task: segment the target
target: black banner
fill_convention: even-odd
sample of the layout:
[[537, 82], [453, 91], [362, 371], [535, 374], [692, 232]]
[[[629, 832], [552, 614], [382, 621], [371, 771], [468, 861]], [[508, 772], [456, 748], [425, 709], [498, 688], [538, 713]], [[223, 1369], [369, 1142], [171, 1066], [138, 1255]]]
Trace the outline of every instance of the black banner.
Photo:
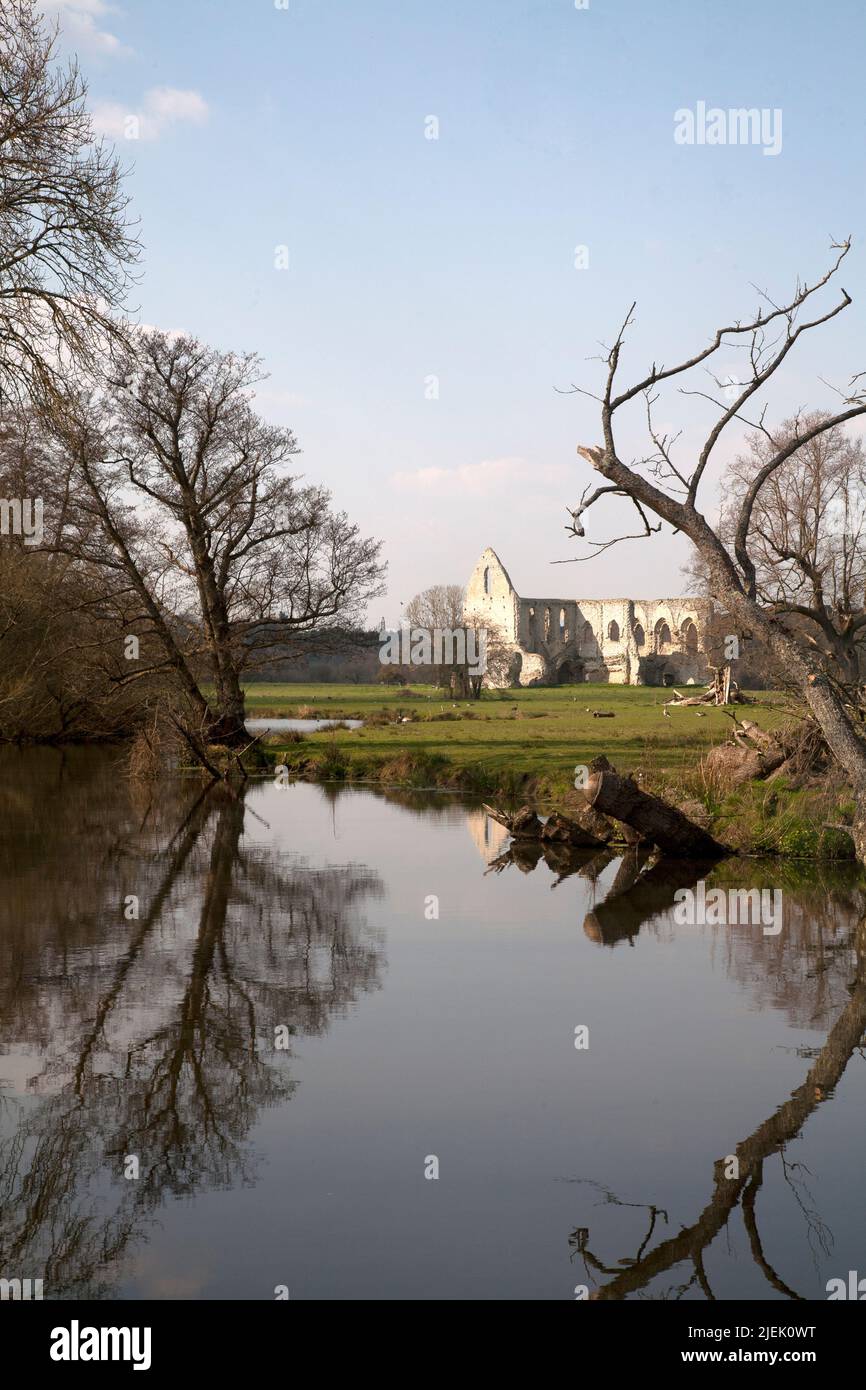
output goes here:
[[[72, 1375], [91, 1377], [101, 1371], [157, 1376], [180, 1372], [258, 1375], [266, 1364], [284, 1364], [287, 1375], [295, 1368], [287, 1358], [300, 1329], [323, 1318], [328, 1328], [345, 1323], [346, 1305], [328, 1304], [326, 1312], [308, 1302], [274, 1301], [201, 1303], [131, 1302], [89, 1304], [66, 1302], [6, 1302], [0, 1305], [0, 1329], [5, 1347], [19, 1350], [22, 1367], [62, 1380]], [[855, 1356], [862, 1345], [863, 1316], [859, 1309], [841, 1307], [836, 1303], [677, 1303], [644, 1301], [629, 1303], [577, 1302], [566, 1318], [551, 1325], [573, 1341], [577, 1368], [587, 1359], [606, 1361], [611, 1373], [632, 1369], [648, 1373], [713, 1366], [775, 1370], [792, 1367], [825, 1376]], [[437, 1359], [438, 1334], [432, 1351], [425, 1345], [424, 1372], [428, 1376]], [[491, 1343], [474, 1337], [487, 1362]], [[442, 1348], [441, 1357], [454, 1369], [454, 1352]], [[401, 1316], [415, 1322], [408, 1305], [401, 1305]], [[437, 1334], [441, 1331], [441, 1314], [436, 1314]], [[418, 1322], [429, 1319], [429, 1304]]]

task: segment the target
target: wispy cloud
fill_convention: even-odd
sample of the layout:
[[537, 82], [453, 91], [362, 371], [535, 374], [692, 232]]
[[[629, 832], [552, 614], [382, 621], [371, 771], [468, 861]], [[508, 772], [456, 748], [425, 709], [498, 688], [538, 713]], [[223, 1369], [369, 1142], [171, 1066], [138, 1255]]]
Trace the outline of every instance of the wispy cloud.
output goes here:
[[209, 113], [208, 104], [198, 91], [164, 87], [150, 89], [146, 92], [139, 109], [132, 109], [116, 102], [95, 102], [92, 108], [94, 131], [115, 140], [132, 140], [153, 141], [158, 139], [176, 124], [183, 122], [201, 125], [207, 120]]
[[104, 0], [40, 0], [40, 7], [47, 15], [59, 18], [63, 35], [70, 46], [80, 51], [110, 57], [127, 55], [133, 51], [103, 25], [106, 16], [116, 12], [115, 7]]
[[431, 496], [465, 496], [482, 497], [489, 496], [516, 484], [562, 484], [568, 476], [564, 465], [537, 465], [518, 457], [503, 457], [460, 465], [451, 469], [435, 467], [422, 468], [411, 472], [399, 471], [392, 475], [393, 484], [401, 491], [410, 491]]

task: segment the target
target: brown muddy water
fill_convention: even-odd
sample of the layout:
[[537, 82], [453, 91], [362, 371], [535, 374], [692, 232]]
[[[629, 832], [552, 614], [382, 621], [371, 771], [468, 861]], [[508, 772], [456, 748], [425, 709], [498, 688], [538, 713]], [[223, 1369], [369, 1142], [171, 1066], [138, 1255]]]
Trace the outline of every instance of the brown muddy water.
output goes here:
[[[127, 782], [115, 751], [6, 750], [0, 758], [0, 1277], [43, 1278], [45, 1298], [271, 1299], [280, 1284], [296, 1299], [573, 1299], [577, 1287], [603, 1298], [825, 1299], [827, 1281], [866, 1268], [866, 1206], [863, 1195], [866, 1094], [866, 894], [852, 871], [753, 863], [655, 868], [607, 855], [570, 862], [504, 855], [500, 829], [468, 798], [254, 781], [239, 798], [178, 777], [151, 791]], [[707, 886], [781, 891], [780, 930], [770, 935], [759, 922], [679, 924], [673, 893], [705, 877]]]

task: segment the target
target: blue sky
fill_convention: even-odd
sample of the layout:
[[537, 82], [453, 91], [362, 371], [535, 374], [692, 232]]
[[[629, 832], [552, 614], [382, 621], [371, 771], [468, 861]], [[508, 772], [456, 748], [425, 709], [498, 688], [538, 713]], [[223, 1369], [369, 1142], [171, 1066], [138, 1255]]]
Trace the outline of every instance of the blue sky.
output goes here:
[[[781, 0], [590, 0], [586, 11], [565, 0], [304, 0], [141, 0], [46, 0], [81, 59], [99, 122], [118, 139], [146, 250], [138, 301], [143, 321], [188, 330], [220, 347], [260, 351], [270, 375], [259, 399], [263, 414], [296, 430], [307, 476], [330, 485], [337, 504], [385, 544], [390, 590], [370, 617], [394, 620], [413, 593], [435, 582], [464, 582], [484, 545], [493, 545], [525, 595], [654, 596], [683, 592], [683, 543], [668, 536], [617, 547], [589, 563], [551, 569], [550, 561], [581, 553], [563, 531], [566, 503], [575, 503], [589, 475], [574, 448], [600, 437], [594, 402], [554, 390], [597, 382], [599, 342], [611, 339], [632, 300], [639, 302], [623, 365], [623, 381], [697, 350], [715, 328], [755, 309], [757, 284], [776, 298], [827, 268], [830, 238], [855, 237], [841, 281], [856, 302], [797, 357], [773, 393], [769, 418], [834, 401], [820, 377], [842, 384], [866, 366], [866, 239], [863, 167], [866, 109], [861, 95], [866, 11], [860, 0], [827, 0], [820, 6]], [[755, 146], [681, 146], [674, 143], [674, 111], [706, 105], [781, 109], [783, 143], [776, 157]], [[659, 403], [659, 422], [683, 430], [684, 460], [709, 409], [672, 392]], [[615, 502], [598, 514], [598, 539], [619, 528]], [[621, 441], [644, 453], [638, 412]], [[124, 139], [125, 115], [138, 114], [140, 139]], [[588, 247], [589, 267], [574, 268], [577, 245]], [[288, 247], [289, 270], [274, 268], [279, 246]], [[439, 121], [439, 139], [424, 138], [429, 116]], [[734, 430], [719, 462], [737, 451]], [[713, 478], [704, 509], [715, 510]], [[718, 364], [737, 372], [736, 355]]]

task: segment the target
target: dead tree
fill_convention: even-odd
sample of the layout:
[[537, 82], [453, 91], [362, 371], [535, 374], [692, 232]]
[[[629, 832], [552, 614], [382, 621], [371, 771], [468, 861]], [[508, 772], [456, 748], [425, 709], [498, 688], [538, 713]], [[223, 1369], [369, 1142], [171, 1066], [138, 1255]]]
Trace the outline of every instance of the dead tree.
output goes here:
[[514, 840], [566, 844], [572, 847], [598, 847], [612, 836], [605, 828], [617, 821], [621, 837], [632, 846], [644, 841], [672, 857], [715, 860], [731, 852], [676, 807], [642, 790], [632, 778], [618, 774], [605, 756], [593, 760], [589, 767], [590, 776], [583, 793], [585, 801], [573, 818], [555, 812], [544, 825], [530, 806], [524, 806], [514, 816], [484, 804], [486, 813], [507, 829]]
[[[827, 272], [812, 285], [802, 283], [781, 306], [762, 293], [763, 305], [751, 319], [718, 329], [704, 348], [669, 367], [654, 363], [649, 372], [634, 384], [619, 390], [617, 379], [625, 336], [633, 321], [634, 303], [605, 357], [606, 375], [601, 395], [572, 387], [600, 403], [602, 445], [579, 446], [577, 451], [606, 482], [586, 488], [566, 530], [575, 537], [585, 537], [585, 513], [601, 498], [611, 495], [628, 499], [637, 513], [640, 537], [651, 537], [666, 523], [687, 536], [697, 549], [716, 595], [741, 630], [756, 637], [784, 667], [809, 706], [835, 758], [851, 782], [857, 807], [852, 833], [859, 858], [866, 861], [866, 746], [858, 731], [856, 714], [808, 647], [801, 646], [759, 597], [754, 552], [753, 518], [764, 487], [798, 450], [828, 431], [866, 413], [865, 373], [855, 374], [841, 396], [842, 408], [833, 413], [797, 417], [783, 438], [774, 436], [765, 424], [766, 404], [752, 420], [744, 413], [790, 355], [802, 335], [831, 321], [853, 302], [844, 288], [830, 307], [806, 316], [815, 296], [834, 279], [851, 246], [848, 240], [833, 246], [836, 258]], [[728, 546], [698, 508], [699, 491], [715, 448], [727, 426], [735, 420], [763, 432], [773, 448], [739, 500], [732, 544]], [[699, 366], [708, 369], [717, 392], [679, 388], [711, 402], [720, 412], [696, 458], [684, 463], [675, 457], [676, 437], [659, 433], [652, 420], [660, 384], [681, 380]], [[652, 449], [647, 457], [626, 463], [620, 455], [617, 440], [618, 413], [635, 401], [643, 401]], [[719, 397], [732, 386], [711, 373], [718, 353], [739, 347], [744, 352], [743, 378], [732, 385], [733, 400]], [[590, 543], [595, 555], [632, 534]]]
[[673, 698], [665, 702], [666, 706], [681, 707], [697, 706], [702, 704], [720, 706], [726, 705], [731, 702], [742, 702], [742, 696], [736, 683], [732, 679], [730, 664], [720, 668], [712, 668], [714, 672], [712, 681], [701, 694], [687, 696], [673, 687]]

